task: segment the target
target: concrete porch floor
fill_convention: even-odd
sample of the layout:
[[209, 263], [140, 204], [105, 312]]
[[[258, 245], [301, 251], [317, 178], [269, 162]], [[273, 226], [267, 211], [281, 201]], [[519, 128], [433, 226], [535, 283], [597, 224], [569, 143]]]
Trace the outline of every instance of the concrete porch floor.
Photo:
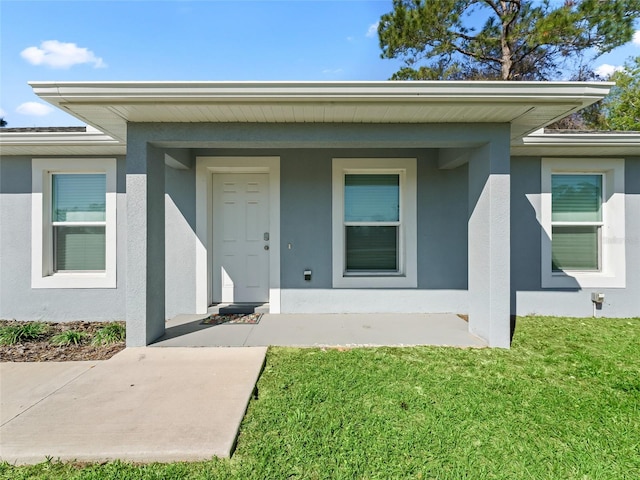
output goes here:
[[454, 314], [264, 314], [259, 323], [254, 325], [236, 324], [206, 325], [201, 321], [210, 314], [194, 315], [183, 314], [167, 321], [165, 334], [150, 346], [157, 347], [205, 347], [296, 346], [300, 347], [337, 346], [408, 346], [423, 345], [469, 347], [487, 347], [486, 342], [468, 332], [468, 323]]

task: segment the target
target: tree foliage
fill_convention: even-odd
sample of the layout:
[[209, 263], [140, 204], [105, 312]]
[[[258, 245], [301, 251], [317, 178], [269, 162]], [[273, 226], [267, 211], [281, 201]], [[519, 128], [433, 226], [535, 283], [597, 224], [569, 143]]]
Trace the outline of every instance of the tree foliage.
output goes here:
[[544, 0], [393, 0], [393, 11], [382, 16], [378, 29], [382, 58], [403, 58], [406, 66], [393, 75], [392, 79], [491, 79], [514, 80], [546, 80], [558, 77], [570, 61], [581, 63], [587, 50], [594, 52], [590, 60], [631, 40], [634, 29], [634, 20], [640, 16], [640, 0], [567, 0], [561, 1]]
[[[557, 129], [582, 130], [589, 129], [616, 131], [640, 131], [640, 56], [627, 60], [622, 70], [616, 71], [604, 79], [616, 83], [609, 95], [602, 100], [554, 123], [548, 128]], [[573, 80], [604, 80], [592, 71], [584, 77], [571, 78]]]
[[[545, 128], [564, 130], [579, 130], [604, 129], [602, 121], [604, 117], [602, 113], [603, 104], [602, 101], [598, 101], [553, 123]], [[604, 79], [593, 70], [590, 65], [583, 65], [575, 71], [569, 79], [571, 81], [579, 81], [583, 82], [588, 81], [603, 81]]]
[[8, 124], [7, 123], [2, 116], [1, 118], [0, 116], [0, 128], [3, 127], [4, 127]]
[[603, 100], [601, 126], [609, 130], [625, 130], [640, 131], [640, 56], [631, 59], [624, 65], [624, 69], [613, 73], [609, 79], [615, 82], [616, 86], [612, 88], [610, 95]]

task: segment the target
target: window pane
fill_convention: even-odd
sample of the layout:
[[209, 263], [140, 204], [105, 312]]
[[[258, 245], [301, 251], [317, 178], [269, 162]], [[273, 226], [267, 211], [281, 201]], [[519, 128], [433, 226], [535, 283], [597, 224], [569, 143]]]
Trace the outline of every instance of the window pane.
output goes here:
[[598, 245], [599, 227], [595, 226], [582, 226], [576, 227], [561, 226], [552, 228], [552, 271], [573, 270], [599, 270], [598, 257]]
[[345, 222], [368, 222], [399, 221], [399, 174], [346, 174], [345, 179]]
[[552, 221], [584, 222], [597, 221], [602, 221], [601, 205], [602, 203], [602, 175], [552, 175]]
[[54, 271], [85, 270], [105, 270], [105, 227], [101, 226], [81, 227], [54, 226]]
[[398, 271], [398, 257], [397, 253], [398, 235], [398, 227], [392, 226], [347, 226], [346, 231], [346, 271]]
[[54, 222], [106, 221], [106, 175], [102, 174], [53, 174], [53, 207], [52, 218]]

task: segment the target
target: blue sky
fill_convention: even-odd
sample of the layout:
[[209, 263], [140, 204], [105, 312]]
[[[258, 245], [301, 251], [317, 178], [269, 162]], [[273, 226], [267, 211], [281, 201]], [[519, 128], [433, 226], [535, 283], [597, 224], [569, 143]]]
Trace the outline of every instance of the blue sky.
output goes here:
[[[0, 0], [0, 113], [12, 127], [78, 125], [79, 121], [60, 111], [51, 109], [34, 95], [26, 82], [39, 80], [76, 81], [166, 80], [386, 80], [402, 65], [400, 61], [381, 59], [375, 26], [381, 15], [392, 9], [392, 0], [291, 0], [287, 1], [157, 0], [100, 1], [88, 0], [63, 1], [49, 0]], [[636, 33], [636, 40], [597, 60], [595, 65], [620, 66], [628, 57], [640, 55], [640, 32]]]

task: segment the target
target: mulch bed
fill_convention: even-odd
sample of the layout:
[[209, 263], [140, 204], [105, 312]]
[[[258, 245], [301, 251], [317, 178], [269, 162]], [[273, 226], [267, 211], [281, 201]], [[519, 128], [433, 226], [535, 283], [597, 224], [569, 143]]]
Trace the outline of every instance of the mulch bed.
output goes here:
[[[14, 345], [0, 345], [0, 362], [48, 362], [98, 360], [104, 360], [108, 359], [125, 348], [125, 341], [103, 346], [97, 346], [91, 345], [91, 339], [98, 330], [113, 322], [66, 322], [62, 323], [42, 322], [48, 326], [47, 332], [34, 340], [24, 341]], [[67, 330], [72, 330], [85, 333], [88, 335], [81, 343], [61, 346], [50, 343], [51, 337]], [[0, 320], [0, 327], [10, 325], [22, 324], [23, 322], [12, 320]], [[123, 325], [125, 322], [117, 322]]]

